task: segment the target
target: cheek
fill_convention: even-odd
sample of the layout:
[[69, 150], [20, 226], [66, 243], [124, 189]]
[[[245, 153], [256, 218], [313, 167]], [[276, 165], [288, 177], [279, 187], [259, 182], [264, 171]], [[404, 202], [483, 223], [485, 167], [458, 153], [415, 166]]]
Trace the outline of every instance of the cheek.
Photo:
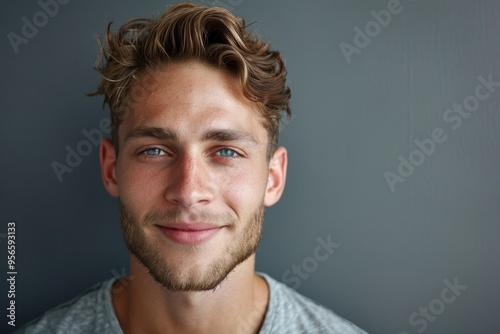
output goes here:
[[[120, 198], [129, 205], [136, 208], [144, 207], [144, 205], [151, 202], [151, 198], [155, 196], [160, 191], [161, 183], [161, 175], [156, 171], [149, 170], [144, 168], [139, 168], [142, 166], [125, 162], [120, 165], [121, 168], [117, 168], [117, 178]], [[122, 167], [127, 165], [127, 169]]]
[[244, 168], [228, 172], [217, 176], [216, 180], [216, 184], [218, 184], [218, 191], [225, 202], [234, 208], [238, 207], [251, 209], [261, 204], [265, 191], [267, 183], [267, 172], [261, 168], [256, 167], [254, 168], [244, 169]]

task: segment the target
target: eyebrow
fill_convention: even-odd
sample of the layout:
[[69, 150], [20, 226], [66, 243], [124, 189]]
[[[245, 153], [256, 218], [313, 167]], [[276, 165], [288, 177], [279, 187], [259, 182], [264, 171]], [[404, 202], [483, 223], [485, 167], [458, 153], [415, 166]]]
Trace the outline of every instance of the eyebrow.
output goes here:
[[237, 141], [248, 142], [257, 146], [258, 142], [253, 135], [248, 132], [240, 130], [226, 129], [215, 129], [213, 130], [209, 130], [204, 133], [202, 137], [206, 142], [211, 140], [216, 141]]
[[127, 134], [124, 141], [126, 142], [134, 138], [149, 137], [164, 140], [170, 140], [177, 141], [178, 137], [176, 133], [169, 129], [158, 127], [138, 127]]
[[[202, 138], [203, 141], [221, 141], [225, 142], [232, 141], [237, 141], [248, 142], [257, 146], [258, 142], [251, 133], [242, 130], [226, 129], [212, 129], [203, 133]], [[162, 140], [178, 141], [179, 138], [176, 132], [168, 128], [154, 127], [138, 127], [127, 134], [124, 141], [126, 142], [134, 138], [150, 137]]]

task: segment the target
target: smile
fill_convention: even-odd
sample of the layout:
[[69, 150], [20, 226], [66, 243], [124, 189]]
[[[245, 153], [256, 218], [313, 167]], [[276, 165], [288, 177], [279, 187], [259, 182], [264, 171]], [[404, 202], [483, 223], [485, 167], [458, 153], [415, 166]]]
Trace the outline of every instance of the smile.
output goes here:
[[161, 226], [157, 225], [163, 234], [170, 240], [174, 242], [179, 244], [190, 245], [195, 245], [200, 244], [206, 242], [214, 237], [224, 226], [218, 226], [202, 224], [184, 224], [180, 226], [170, 227]]

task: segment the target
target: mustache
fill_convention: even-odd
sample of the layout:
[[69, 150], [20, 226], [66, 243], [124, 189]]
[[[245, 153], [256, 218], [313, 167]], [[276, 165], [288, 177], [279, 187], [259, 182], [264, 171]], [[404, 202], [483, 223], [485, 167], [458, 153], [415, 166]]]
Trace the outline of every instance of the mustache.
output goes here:
[[213, 223], [219, 225], [235, 225], [235, 220], [231, 214], [227, 213], [223, 213], [201, 212], [200, 213], [184, 212], [180, 210], [169, 211], [165, 212], [158, 210], [153, 209], [148, 211], [143, 220], [144, 224], [149, 225], [158, 225], [167, 223], [170, 224], [174, 224], [182, 222], [198, 222]]
[[[212, 223], [218, 225], [235, 226], [238, 218], [228, 212], [224, 213], [218, 213], [209, 211], [197, 212], [190, 211], [179, 209], [170, 210], [166, 211], [157, 209], [149, 209], [142, 220], [142, 224], [146, 226], [157, 225], [164, 225], [166, 224], [170, 225], [182, 222], [199, 222]], [[133, 216], [127, 206], [120, 200], [119, 203], [121, 215], [126, 221], [130, 221]]]

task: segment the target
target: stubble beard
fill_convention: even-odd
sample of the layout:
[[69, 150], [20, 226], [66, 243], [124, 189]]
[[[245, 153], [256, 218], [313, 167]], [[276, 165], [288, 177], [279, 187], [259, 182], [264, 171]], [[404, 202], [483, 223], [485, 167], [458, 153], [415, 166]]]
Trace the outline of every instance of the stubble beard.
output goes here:
[[[183, 292], [194, 291], [204, 291], [216, 289], [228, 275], [237, 266], [255, 253], [261, 238], [264, 212], [264, 203], [260, 205], [246, 222], [238, 222], [231, 214], [217, 215], [204, 215], [202, 220], [211, 222], [220, 226], [224, 225], [233, 232], [238, 231], [238, 235], [231, 237], [231, 243], [226, 245], [219, 258], [214, 259], [202, 270], [198, 270], [194, 273], [183, 273], [165, 258], [158, 246], [149, 244], [143, 228], [167, 222], [173, 222], [179, 219], [182, 213], [178, 211], [167, 213], [150, 210], [141, 221], [134, 217], [130, 209], [119, 199], [121, 225], [125, 241], [129, 250], [148, 270], [151, 276], [161, 285], [171, 291]], [[194, 246], [185, 249], [186, 253], [190, 255], [197, 253], [199, 257], [204, 255]], [[240, 224], [244, 224], [243, 229], [238, 230]]]

